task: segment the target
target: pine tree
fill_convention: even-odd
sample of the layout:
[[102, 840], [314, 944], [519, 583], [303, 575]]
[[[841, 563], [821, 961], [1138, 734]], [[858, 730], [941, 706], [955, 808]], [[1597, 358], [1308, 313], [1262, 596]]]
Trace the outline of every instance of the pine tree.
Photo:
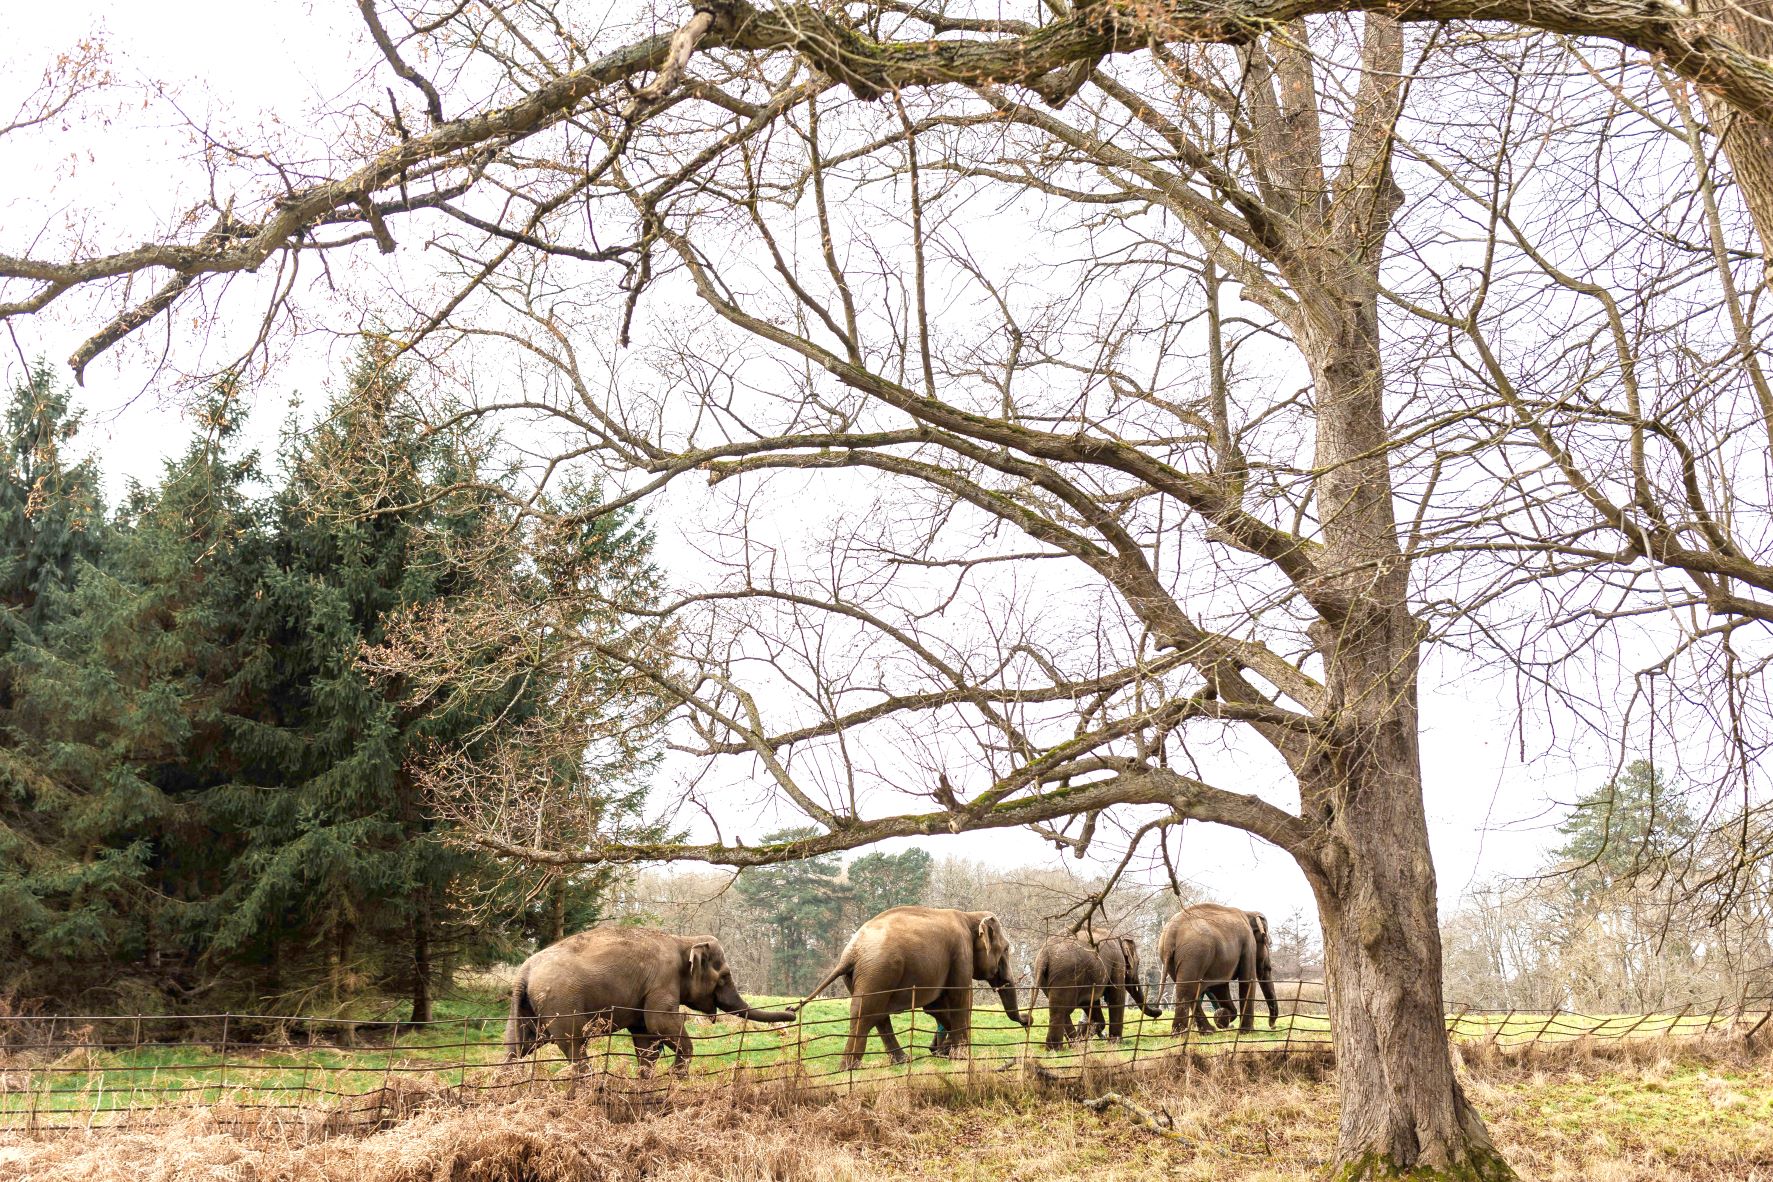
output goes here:
[[55, 621], [81, 571], [102, 551], [106, 531], [97, 473], [89, 459], [70, 462], [64, 451], [79, 429], [79, 419], [45, 364], [39, 364], [12, 393], [0, 435], [0, 991], [65, 987], [68, 965], [104, 945], [106, 902], [131, 874], [130, 851], [69, 851], [61, 813], [66, 797], [55, 775], [29, 750], [29, 731], [20, 716], [18, 685], [26, 659]]
[[[807, 987], [831, 958], [848, 890], [841, 880], [841, 866], [835, 854], [747, 869], [737, 877], [735, 889], [746, 906], [771, 932], [772, 958], [770, 988], [786, 995]], [[811, 836], [814, 830], [794, 827], [763, 836], [764, 843], [776, 843]]]
[[334, 1008], [365, 988], [408, 979], [417, 1020], [426, 1017], [430, 985], [428, 896], [447, 876], [448, 855], [424, 839], [427, 822], [407, 765], [411, 746], [434, 720], [412, 716], [371, 683], [355, 659], [361, 645], [377, 642], [384, 619], [403, 605], [446, 593], [452, 573], [425, 551], [425, 527], [450, 510], [422, 506], [445, 455], [400, 408], [404, 379], [380, 350], [361, 353], [320, 426], [291, 448], [273, 508], [275, 569], [267, 579], [263, 642], [279, 654], [271, 721], [285, 732], [290, 759], [272, 791], [219, 791], [216, 807], [245, 838], [216, 932], [216, 954], [266, 964], [265, 988]]
[[42, 962], [58, 952], [70, 965], [84, 961], [80, 976], [116, 991], [133, 987], [140, 1006], [213, 983], [199, 962], [213, 918], [211, 903], [226, 876], [231, 843], [209, 816], [207, 793], [240, 776], [265, 775], [275, 760], [255, 769], [244, 755], [262, 715], [266, 654], [248, 642], [265, 541], [247, 487], [256, 477], [256, 460], [226, 454], [236, 434], [230, 389], [222, 388], [206, 406], [206, 430], [181, 459], [168, 464], [159, 487], [129, 491], [100, 561], [83, 563], [73, 586], [48, 592], [56, 610], [37, 638], [17, 651], [14, 718], [19, 749], [44, 775], [61, 857], [58, 874], [44, 878], [45, 900], [60, 899], [58, 922], [44, 931], [32, 953]]
[[892, 907], [922, 903], [928, 898], [934, 859], [927, 851], [913, 847], [896, 855], [877, 851], [859, 856], [849, 863], [846, 873], [851, 895], [851, 911], [857, 925]]
[[[591, 872], [556, 880], [541, 900], [484, 852], [450, 839], [455, 821], [434, 804], [438, 768], [477, 767], [488, 752], [542, 754], [552, 783], [584, 809], [621, 815], [637, 808], [640, 789], [600, 766], [586, 739], [585, 672], [571, 636], [587, 625], [587, 577], [606, 591], [598, 572], [619, 566], [644, 582], [650, 537], [586, 512], [576, 525], [539, 529], [518, 519], [495, 492], [494, 442], [471, 434], [428, 431], [409, 407], [407, 376], [374, 341], [359, 356], [320, 425], [291, 448], [274, 506], [276, 570], [267, 583], [269, 645], [279, 656], [275, 722], [292, 738], [290, 756], [277, 790], [225, 795], [221, 806], [247, 838], [217, 932], [217, 949], [243, 959], [277, 960], [274, 990], [321, 1007], [342, 1007], [366, 991], [405, 990], [415, 1022], [428, 1018], [435, 986], [456, 960], [509, 949], [513, 911], [526, 912], [530, 928], [594, 918], [608, 876]], [[450, 653], [445, 674], [432, 678], [427, 665], [375, 659], [411, 644], [410, 628], [434, 629], [441, 623], [473, 621], [467, 653]], [[542, 717], [579, 740], [552, 746], [509, 743]], [[645, 753], [630, 749], [624, 771], [646, 762]]]
[[1603, 890], [1659, 864], [1693, 839], [1698, 825], [1684, 801], [1670, 787], [1661, 773], [1648, 760], [1632, 760], [1623, 773], [1597, 792], [1578, 801], [1570, 817], [1556, 828], [1566, 841], [1554, 851], [1554, 858], [1575, 870], [1581, 885]]

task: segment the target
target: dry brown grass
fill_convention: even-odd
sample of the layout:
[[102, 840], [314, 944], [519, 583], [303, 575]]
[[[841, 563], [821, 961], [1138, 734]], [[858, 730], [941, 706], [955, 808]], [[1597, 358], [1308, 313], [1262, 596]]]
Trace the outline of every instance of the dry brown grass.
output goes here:
[[[1159, 1179], [1267, 1182], [1313, 1178], [1336, 1139], [1334, 1080], [1323, 1060], [1268, 1061], [1178, 1060], [1168, 1070], [1055, 1082], [993, 1071], [963, 1091], [933, 1075], [842, 1097], [804, 1096], [776, 1083], [716, 1091], [679, 1090], [662, 1111], [621, 1113], [582, 1097], [533, 1096], [505, 1104], [423, 1107], [393, 1127], [361, 1136], [334, 1137], [325, 1117], [299, 1124], [262, 1124], [247, 1136], [236, 1131], [242, 1113], [208, 1112], [156, 1133], [101, 1132], [0, 1140], [0, 1177], [43, 1182], [168, 1182], [207, 1178], [238, 1182], [608, 1182], [714, 1179], [819, 1182], [896, 1178], [951, 1182], [1083, 1178], [1104, 1182]], [[1511, 1054], [1494, 1048], [1464, 1048], [1462, 1072], [1497, 1141], [1526, 1176], [1552, 1182], [1647, 1182], [1651, 1179], [1773, 1179], [1773, 1057], [1721, 1040], [1709, 1045], [1564, 1045]], [[1155, 1135], [1126, 1110], [1089, 1111], [1078, 1099], [1112, 1087], [1171, 1120], [1180, 1139]]]

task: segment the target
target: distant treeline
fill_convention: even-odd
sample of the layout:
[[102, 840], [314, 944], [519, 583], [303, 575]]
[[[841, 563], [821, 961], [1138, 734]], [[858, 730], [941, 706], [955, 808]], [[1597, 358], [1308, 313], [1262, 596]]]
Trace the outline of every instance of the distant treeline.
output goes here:
[[[45, 367], [13, 392], [0, 429], [0, 1005], [127, 1012], [236, 1008], [329, 1011], [368, 996], [406, 996], [419, 1019], [454, 966], [491, 959], [598, 919], [603, 877], [568, 874], [519, 891], [491, 856], [435, 839], [451, 825], [423, 787], [429, 762], [464, 759], [548, 711], [586, 661], [571, 639], [598, 605], [651, 596], [650, 536], [631, 516], [574, 513], [597, 505], [593, 485], [557, 491], [547, 532], [529, 526], [504, 495], [496, 442], [471, 430], [427, 431], [412, 410], [403, 374], [373, 342], [360, 351], [315, 427], [287, 433], [274, 465], [237, 449], [242, 410], [232, 387], [211, 391], [193, 441], [153, 487], [133, 487], [107, 512], [93, 460], [70, 455], [79, 419]], [[621, 816], [637, 809], [647, 746], [642, 741], [592, 776], [569, 744], [544, 771], [586, 808]], [[449, 675], [422, 679], [403, 673], [402, 645], [496, 603], [504, 626], [454, 632]]]
[[[912, 904], [990, 911], [999, 917], [1012, 941], [1016, 971], [1026, 979], [1043, 939], [1070, 930], [1106, 884], [1101, 876], [1076, 874], [1057, 866], [1003, 867], [955, 857], [937, 857], [916, 848], [897, 853], [867, 852], [844, 863], [835, 855], [739, 872], [677, 867], [640, 871], [615, 886], [608, 906], [623, 920], [659, 925], [675, 931], [710, 933], [721, 939], [742, 988], [775, 995], [801, 994], [825, 973], [859, 925], [887, 907]], [[1180, 899], [1170, 887], [1123, 881], [1106, 892], [1101, 908], [1090, 912], [1093, 933], [1131, 935], [1140, 942], [1142, 965], [1150, 979], [1157, 979], [1157, 941], [1164, 924], [1183, 905], [1206, 900], [1184, 882]], [[1277, 978], [1321, 977], [1321, 947], [1315, 922], [1296, 914], [1271, 917], [1271, 951]], [[787, 830], [764, 839], [785, 840], [803, 831]]]
[[1563, 838], [1532, 877], [1494, 880], [1468, 891], [1459, 909], [1442, 924], [1447, 996], [1456, 1001], [1505, 1008], [1542, 1009], [1564, 1007], [1592, 1013], [1638, 1013], [1773, 999], [1773, 819], [1754, 811], [1720, 825], [1702, 811], [1716, 802], [1702, 789], [1696, 799], [1647, 760], [1634, 760], [1598, 791], [1582, 799], [1557, 831]]

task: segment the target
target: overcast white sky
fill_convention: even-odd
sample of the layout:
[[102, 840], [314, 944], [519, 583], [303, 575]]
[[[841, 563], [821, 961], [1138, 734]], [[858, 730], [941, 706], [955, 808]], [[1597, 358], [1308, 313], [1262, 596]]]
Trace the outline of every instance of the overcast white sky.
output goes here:
[[[273, 118], [297, 136], [313, 130], [308, 115], [380, 65], [348, 0], [324, 2], [191, 0], [155, 3], [62, 0], [54, 5], [4, 0], [6, 40], [0, 47], [0, 111], [58, 53], [83, 37], [99, 35], [108, 47], [117, 78], [144, 88], [118, 106], [112, 123], [89, 120], [23, 146], [0, 140], [0, 250], [20, 253], [63, 232], [67, 207], [42, 203], [43, 182], [55, 176], [83, 208], [108, 209], [116, 221], [93, 229], [116, 246], [140, 240], [177, 211], [153, 205], [165, 190], [145, 181], [190, 150], [185, 132], [165, 121], [143, 124], [140, 104], [146, 91], [164, 84], [183, 110], [198, 118], [215, 111], [237, 126]], [[1605, 781], [1608, 753], [1596, 751], [1590, 767], [1538, 758], [1527, 768], [1519, 763], [1506, 682], [1476, 687], [1432, 663], [1425, 680], [1423, 745], [1430, 821], [1445, 910], [1471, 882], [1500, 873], [1529, 873], [1562, 809], [1551, 807]], [[101, 460], [113, 498], [130, 478], [153, 480], [163, 457], [182, 448], [191, 428], [179, 410], [151, 389], [151, 358], [140, 351], [93, 367], [79, 400], [88, 413], [87, 443]], [[1214, 897], [1275, 915], [1313, 908], [1305, 883], [1288, 858], [1239, 833], [1193, 825], [1184, 837], [1184, 873]], [[300, 390], [311, 408], [339, 358], [317, 339], [289, 356], [284, 384], [257, 392], [251, 436], [267, 446], [290, 411], [285, 395]], [[65, 358], [91, 324], [66, 317], [17, 326], [15, 340], [0, 340], [0, 370], [9, 385], [18, 377], [22, 357]], [[1004, 832], [931, 841], [929, 849], [1005, 864], [1055, 860], [1054, 851], [1026, 832]]]

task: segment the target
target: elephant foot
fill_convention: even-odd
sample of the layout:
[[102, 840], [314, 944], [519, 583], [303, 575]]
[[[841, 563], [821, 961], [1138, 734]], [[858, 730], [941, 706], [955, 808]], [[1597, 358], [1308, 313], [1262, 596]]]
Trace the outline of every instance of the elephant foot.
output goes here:
[[910, 1063], [910, 1055], [903, 1051], [896, 1051], [891, 1054], [890, 1059], [893, 1065], [901, 1066]]
[[1255, 1029], [1254, 1021], [1245, 1023], [1240, 1023], [1238, 1028], [1240, 1033], [1253, 1033]]

